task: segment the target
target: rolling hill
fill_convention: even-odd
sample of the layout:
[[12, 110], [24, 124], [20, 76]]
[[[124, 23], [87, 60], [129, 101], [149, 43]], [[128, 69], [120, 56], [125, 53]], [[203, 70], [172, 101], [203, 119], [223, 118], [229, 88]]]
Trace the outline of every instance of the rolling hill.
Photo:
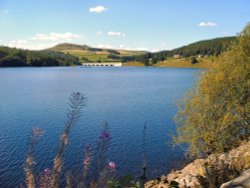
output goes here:
[[143, 55], [147, 53], [148, 52], [140, 51], [118, 50], [108, 49], [98, 48], [94, 48], [87, 45], [80, 45], [67, 43], [63, 43], [55, 46], [47, 50], [58, 52], [63, 52], [67, 54], [73, 55], [77, 57], [78, 57], [81, 62], [111, 62], [120, 61], [121, 58], [125, 56], [134, 56]]
[[[197, 66], [196, 67], [200, 66], [201, 61], [197, 61], [193, 58], [198, 58], [201, 60], [205, 60], [206, 67], [209, 66], [210, 62], [214, 61], [215, 56], [216, 57], [225, 51], [229, 50], [231, 46], [231, 45], [236, 39], [236, 37], [225, 37], [221, 38], [217, 38], [208, 40], [198, 41], [182, 47], [171, 50], [167, 50], [153, 53], [148, 53], [143, 55], [137, 56], [131, 56], [123, 57], [121, 58], [123, 62], [140, 62], [145, 65], [166, 66], [175, 66], [176, 63], [180, 67], [185, 65], [185, 67], [190, 67], [190, 62], [192, 65], [191, 67]], [[195, 61], [195, 63], [192, 63], [193, 60], [193, 62]], [[204, 65], [201, 66], [204, 67]]]
[[183, 55], [181, 56], [188, 57], [198, 55], [204, 55], [202, 56], [208, 55], [206, 56], [214, 55], [216, 56], [220, 54], [230, 48], [232, 42], [235, 41], [236, 37], [225, 37], [221, 38], [217, 38], [208, 40], [204, 40], [192, 43], [188, 45], [178, 48], [168, 51], [170, 56], [172, 56], [176, 54]]

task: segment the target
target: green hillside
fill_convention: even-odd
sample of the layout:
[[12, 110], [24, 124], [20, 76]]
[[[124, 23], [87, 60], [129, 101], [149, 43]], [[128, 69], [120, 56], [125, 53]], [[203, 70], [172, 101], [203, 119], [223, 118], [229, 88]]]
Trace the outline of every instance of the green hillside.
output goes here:
[[64, 44], [59, 44], [47, 50], [49, 50], [58, 52], [62, 52], [78, 57], [81, 62], [110, 62], [121, 61], [121, 58], [125, 56], [132, 56], [143, 55], [147, 53], [143, 51], [139, 51], [119, 50], [108, 49], [98, 48], [94, 48], [87, 45], [81, 45], [66, 43], [62, 43]]
[[[222, 38], [218, 38], [209, 40], [205, 40], [197, 42], [178, 48], [171, 50], [162, 51], [154, 53], [148, 53], [143, 55], [129, 56], [123, 57], [122, 56], [121, 61], [126, 62], [140, 62], [147, 66], [149, 65], [153, 65], [157, 66], [160, 62], [160, 66], [167, 66], [171, 64], [171, 66], [174, 66], [175, 59], [179, 59], [178, 62], [178, 66], [182, 66], [183, 65], [182, 61], [188, 62], [188, 64], [184, 62], [185, 66], [186, 67], [191, 65], [192, 64], [198, 64], [201, 62], [196, 60], [196, 58], [205, 58], [205, 61], [212, 59], [214, 59], [209, 57], [216, 57], [225, 51], [226, 51], [230, 48], [232, 43], [235, 41], [236, 37], [226, 37]], [[167, 63], [163, 63], [161, 62], [166, 62], [167, 60]], [[200, 67], [198, 66], [196, 65], [196, 67]]]
[[168, 56], [171, 56], [177, 54], [187, 57], [198, 55], [208, 56], [213, 55], [217, 56], [230, 48], [232, 42], [235, 41], [236, 37], [224, 37], [222, 38], [217, 38], [209, 40], [205, 40], [196, 42], [170, 51], [169, 52]]

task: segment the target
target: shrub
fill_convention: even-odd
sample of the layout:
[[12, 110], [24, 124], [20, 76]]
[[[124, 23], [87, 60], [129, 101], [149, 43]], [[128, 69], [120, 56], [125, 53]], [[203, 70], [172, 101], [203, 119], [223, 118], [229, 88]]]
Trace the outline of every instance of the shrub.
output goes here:
[[194, 57], [191, 59], [191, 63], [192, 65], [195, 64], [199, 63], [197, 59]]
[[232, 50], [226, 52], [219, 57], [219, 61], [211, 68], [206, 71], [202, 76], [195, 90], [187, 95], [180, 107], [179, 111], [175, 119], [178, 127], [177, 128], [178, 135], [174, 138], [177, 144], [187, 143], [189, 147], [188, 152], [191, 156], [198, 157], [203, 157], [214, 152], [220, 152], [228, 150], [238, 145], [241, 140], [249, 139], [250, 133], [250, 125], [249, 127], [250, 118], [249, 114], [250, 108], [250, 43], [250, 23], [238, 37], [236, 43], [232, 45]]

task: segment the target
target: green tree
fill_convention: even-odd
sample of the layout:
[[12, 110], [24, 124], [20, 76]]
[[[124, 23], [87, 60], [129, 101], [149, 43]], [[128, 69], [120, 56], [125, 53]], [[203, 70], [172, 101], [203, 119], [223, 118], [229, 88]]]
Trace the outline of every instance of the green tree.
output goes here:
[[149, 66], [149, 59], [148, 58], [144, 58], [143, 57], [142, 62], [145, 66]]
[[152, 60], [152, 64], [157, 64], [158, 60], [157, 58], [153, 57]]
[[199, 63], [197, 59], [194, 57], [191, 59], [191, 64], [194, 64]]
[[188, 145], [188, 151], [191, 156], [198, 157], [205, 156], [211, 153], [228, 150], [236, 146], [243, 140], [249, 139], [250, 135], [250, 80], [250, 24], [248, 24], [232, 46], [231, 50], [221, 55], [217, 63], [211, 68], [204, 73], [199, 82], [196, 89], [187, 96], [181, 104], [179, 111], [175, 119], [177, 124], [177, 130], [178, 134], [175, 138], [175, 140], [178, 144], [187, 143]]

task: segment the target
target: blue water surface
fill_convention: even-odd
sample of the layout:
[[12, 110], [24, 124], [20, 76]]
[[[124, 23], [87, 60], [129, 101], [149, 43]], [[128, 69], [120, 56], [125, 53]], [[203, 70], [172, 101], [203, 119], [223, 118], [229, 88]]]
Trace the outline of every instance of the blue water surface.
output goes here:
[[183, 151], [172, 147], [170, 133], [176, 131], [173, 118], [177, 111], [176, 100], [183, 97], [188, 90], [192, 88], [197, 79], [196, 75], [197, 69], [166, 68], [112, 67], [95, 67], [91, 68], [69, 67], [61, 67], [57, 68], [0, 68], [0, 187], [12, 187], [19, 186], [24, 180], [24, 163], [28, 150], [28, 139], [32, 128], [39, 127], [46, 131], [35, 148], [35, 171], [39, 172], [46, 168], [52, 168], [53, 159], [58, 149], [59, 138], [67, 119], [66, 115], [69, 95], [76, 90], [84, 94], [87, 98], [87, 105], [80, 120], [76, 123], [72, 130], [69, 144], [65, 156], [64, 170], [72, 170], [76, 172], [81, 169], [84, 147], [88, 143], [95, 144], [105, 122], [109, 122], [112, 139], [108, 152], [108, 160], [113, 161], [117, 164], [117, 176], [133, 174], [136, 179], [142, 174], [141, 170], [143, 158], [142, 139], [143, 125], [147, 122], [146, 142], [147, 146], [148, 177], [152, 178], [172, 170], [183, 158]]

